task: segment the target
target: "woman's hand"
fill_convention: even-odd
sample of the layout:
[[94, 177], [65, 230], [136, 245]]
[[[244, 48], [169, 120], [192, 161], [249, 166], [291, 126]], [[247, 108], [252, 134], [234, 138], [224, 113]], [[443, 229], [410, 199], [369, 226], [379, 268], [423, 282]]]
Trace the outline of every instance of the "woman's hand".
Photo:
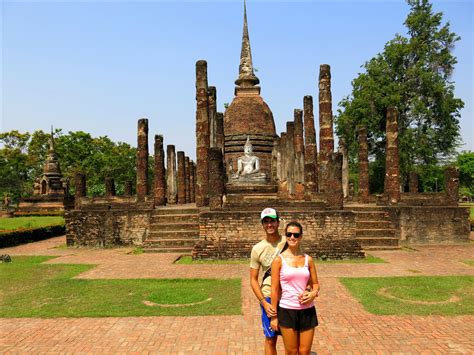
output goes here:
[[300, 304], [305, 304], [313, 302], [315, 298], [319, 296], [319, 290], [305, 290], [300, 294], [299, 299]]
[[270, 324], [271, 328], [275, 331], [278, 331], [279, 330], [278, 319], [276, 316], [274, 318], [273, 316], [270, 322]]

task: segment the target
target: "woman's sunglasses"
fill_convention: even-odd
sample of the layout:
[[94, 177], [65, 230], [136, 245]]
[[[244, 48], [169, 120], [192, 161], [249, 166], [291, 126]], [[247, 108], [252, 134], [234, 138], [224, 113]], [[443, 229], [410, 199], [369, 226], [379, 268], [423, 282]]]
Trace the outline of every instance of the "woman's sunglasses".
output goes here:
[[296, 233], [286, 232], [286, 237], [289, 238], [292, 236], [295, 238], [299, 238], [301, 235], [301, 233]]

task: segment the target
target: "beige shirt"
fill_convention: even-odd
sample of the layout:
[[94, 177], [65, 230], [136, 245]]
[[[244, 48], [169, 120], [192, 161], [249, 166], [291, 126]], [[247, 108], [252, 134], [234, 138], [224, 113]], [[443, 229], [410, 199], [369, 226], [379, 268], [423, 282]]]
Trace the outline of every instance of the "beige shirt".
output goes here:
[[[274, 243], [270, 243], [265, 239], [256, 244], [252, 249], [251, 254], [250, 267], [254, 269], [260, 269], [261, 267], [263, 273], [258, 276], [263, 277], [266, 271], [270, 268], [274, 258], [278, 256], [282, 249], [285, 244], [286, 240], [280, 237], [278, 241]], [[271, 293], [271, 277], [267, 277], [264, 281], [261, 287], [262, 292], [265, 297], [269, 297]]]

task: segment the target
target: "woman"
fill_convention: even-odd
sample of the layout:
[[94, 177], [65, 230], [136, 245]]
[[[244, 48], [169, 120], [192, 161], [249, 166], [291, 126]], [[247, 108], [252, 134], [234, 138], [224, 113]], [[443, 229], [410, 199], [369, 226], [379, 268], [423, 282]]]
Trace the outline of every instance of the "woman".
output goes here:
[[314, 335], [314, 330], [318, 323], [315, 308], [313, 301], [319, 294], [320, 287], [315, 266], [312, 257], [301, 252], [300, 246], [303, 233], [303, 228], [299, 222], [289, 222], [285, 228], [285, 232], [288, 248], [277, 257], [272, 263], [271, 296], [271, 304], [277, 311], [277, 316], [271, 318], [271, 327], [275, 330], [280, 330], [282, 335], [286, 354], [310, 354], [312, 342]]

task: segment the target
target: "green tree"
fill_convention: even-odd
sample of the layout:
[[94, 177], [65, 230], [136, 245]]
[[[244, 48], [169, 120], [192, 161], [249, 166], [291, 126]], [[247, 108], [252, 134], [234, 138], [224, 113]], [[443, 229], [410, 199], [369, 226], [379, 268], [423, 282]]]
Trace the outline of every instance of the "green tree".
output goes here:
[[460, 174], [460, 185], [462, 194], [470, 197], [474, 197], [474, 152], [468, 151], [464, 151], [458, 155], [456, 162], [456, 166], [458, 167]]
[[385, 142], [386, 108], [393, 105], [399, 109], [399, 144], [400, 166], [402, 178], [406, 180], [407, 174], [417, 165], [426, 166], [435, 164], [453, 156], [460, 141], [459, 112], [465, 103], [454, 95], [454, 83], [450, 80], [457, 60], [451, 52], [460, 37], [450, 31], [450, 23], [442, 24], [442, 13], [433, 13], [432, 6], [428, 0], [408, 0], [410, 12], [405, 21], [408, 36], [397, 35], [386, 44], [383, 51], [363, 65], [365, 71], [352, 81], [353, 92], [341, 101], [336, 119], [336, 129], [339, 136], [344, 136], [349, 145], [350, 154], [355, 155], [357, 150], [356, 130], [359, 125], [367, 125], [370, 154], [377, 160], [377, 166], [382, 166], [385, 155]]

